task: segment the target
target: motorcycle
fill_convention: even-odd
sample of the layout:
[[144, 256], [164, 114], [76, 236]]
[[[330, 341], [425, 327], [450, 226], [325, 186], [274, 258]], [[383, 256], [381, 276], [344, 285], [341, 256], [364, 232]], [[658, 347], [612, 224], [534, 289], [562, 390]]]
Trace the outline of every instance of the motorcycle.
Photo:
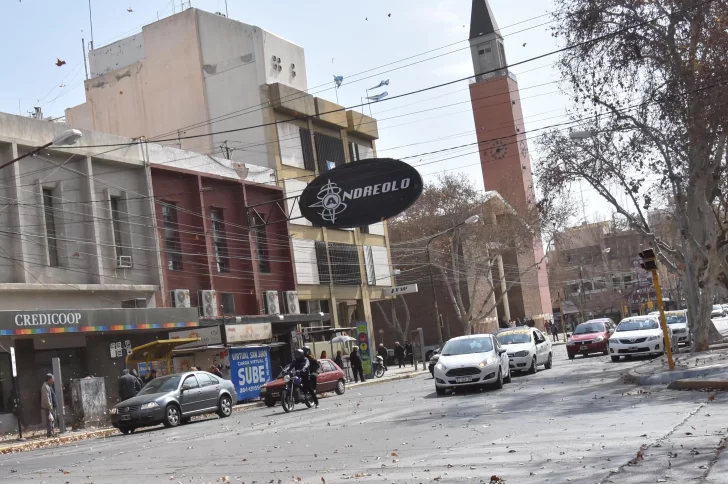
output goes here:
[[385, 372], [384, 361], [382, 357], [380, 356], [376, 356], [376, 360], [374, 363], [374, 374], [377, 378], [381, 378], [383, 376]]
[[314, 405], [310, 398], [310, 395], [304, 391], [302, 378], [295, 375], [295, 370], [288, 366], [284, 371], [284, 375], [285, 387], [281, 394], [281, 403], [283, 410], [287, 413], [294, 409], [295, 404], [305, 403], [305, 404], [309, 409]]

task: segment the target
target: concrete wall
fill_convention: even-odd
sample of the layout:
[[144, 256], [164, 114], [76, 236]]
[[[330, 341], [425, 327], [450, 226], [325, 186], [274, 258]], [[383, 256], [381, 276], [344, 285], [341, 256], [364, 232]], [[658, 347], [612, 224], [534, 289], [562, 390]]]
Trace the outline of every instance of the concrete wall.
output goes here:
[[145, 57], [144, 42], [144, 37], [143, 33], [139, 33], [113, 43], [96, 49], [89, 52], [90, 73], [92, 78], [129, 66], [140, 61]]

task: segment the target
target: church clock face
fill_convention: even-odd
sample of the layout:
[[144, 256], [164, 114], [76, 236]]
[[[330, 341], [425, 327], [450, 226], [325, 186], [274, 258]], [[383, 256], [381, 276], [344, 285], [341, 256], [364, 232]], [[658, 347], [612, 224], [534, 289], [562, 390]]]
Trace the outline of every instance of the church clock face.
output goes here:
[[508, 146], [501, 140], [495, 140], [490, 146], [489, 151], [491, 157], [495, 160], [500, 160], [506, 157]]
[[519, 144], [520, 148], [520, 152], [523, 157], [526, 158], [528, 157], [528, 146], [526, 140], [521, 140]]

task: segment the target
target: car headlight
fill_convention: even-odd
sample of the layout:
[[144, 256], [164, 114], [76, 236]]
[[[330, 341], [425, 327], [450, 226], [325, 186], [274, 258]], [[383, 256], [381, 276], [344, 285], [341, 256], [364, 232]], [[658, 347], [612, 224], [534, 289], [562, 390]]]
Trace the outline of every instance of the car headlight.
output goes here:
[[493, 363], [494, 361], [495, 360], [491, 357], [489, 357], [479, 364], [480, 369], [481, 368], [483, 368]]
[[647, 341], [653, 341], [662, 339], [662, 337], [660, 336], [649, 336], [647, 339]]
[[605, 340], [603, 339], [605, 339], [603, 335], [601, 335], [596, 338], [595, 337], [595, 342], [601, 342]]
[[572, 339], [570, 338], [568, 338], [567, 341], [567, 345], [573, 345], [574, 343]]
[[118, 412], [117, 408], [113, 407], [109, 410], [110, 415], [111, 414], [117, 414]]
[[441, 363], [438, 363], [436, 366], [436, 368], [442, 370], [446, 370], [446, 366]]
[[148, 409], [155, 408], [159, 407], [158, 403], [154, 402], [150, 402], [141, 405], [140, 409], [145, 410], [143, 409]]
[[526, 350], [522, 351], [521, 351], [514, 353], [514, 357], [524, 357], [529, 355], [529, 352]]

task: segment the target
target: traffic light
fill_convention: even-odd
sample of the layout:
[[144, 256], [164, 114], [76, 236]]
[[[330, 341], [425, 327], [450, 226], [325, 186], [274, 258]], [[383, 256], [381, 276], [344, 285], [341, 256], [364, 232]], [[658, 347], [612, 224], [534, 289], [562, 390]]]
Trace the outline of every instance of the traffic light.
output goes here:
[[643, 269], [647, 271], [653, 271], [657, 270], [657, 264], [655, 252], [651, 247], [640, 252], [639, 251], [639, 255], [642, 259], [642, 263], [640, 264]]

